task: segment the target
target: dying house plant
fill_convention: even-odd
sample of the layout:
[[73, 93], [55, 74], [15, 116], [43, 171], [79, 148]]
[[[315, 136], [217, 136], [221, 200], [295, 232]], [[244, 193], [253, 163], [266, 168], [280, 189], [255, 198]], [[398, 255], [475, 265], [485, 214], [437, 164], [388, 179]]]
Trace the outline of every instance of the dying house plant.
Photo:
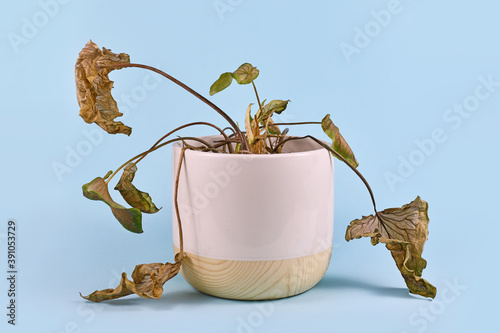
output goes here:
[[[87, 123], [95, 123], [110, 134], [131, 134], [131, 128], [114, 120], [121, 115], [111, 94], [113, 83], [107, 75], [113, 70], [134, 67], [153, 71], [175, 83], [199, 99], [222, 116], [229, 126], [224, 127], [201, 121], [183, 125], [165, 134], [147, 150], [131, 158], [116, 169], [83, 185], [83, 195], [92, 200], [102, 201], [108, 205], [116, 219], [128, 230], [135, 233], [142, 233], [142, 213], [155, 213], [159, 210], [147, 192], [140, 191], [132, 184], [137, 168], [137, 164], [149, 154], [169, 144], [174, 144], [173, 195], [174, 246], [176, 253], [173, 263], [157, 263], [137, 265], [130, 281], [123, 272], [121, 282], [116, 288], [96, 291], [83, 298], [97, 302], [135, 294], [147, 298], [160, 298], [163, 292], [163, 285], [182, 270], [184, 277], [196, 288], [207, 293], [229, 298], [260, 299], [284, 297], [305, 291], [319, 281], [326, 270], [331, 252], [324, 251], [321, 260], [323, 265], [318, 276], [306, 286], [285, 294], [266, 294], [261, 297], [239, 297], [230, 293], [210, 290], [211, 286], [196, 281], [197, 270], [208, 265], [197, 254], [185, 249], [185, 243], [192, 247], [203, 243], [197, 237], [183, 233], [183, 228], [197, 222], [182, 210], [183, 203], [192, 199], [192, 193], [185, 183], [202, 172], [208, 165], [203, 162], [196, 162], [196, 158], [219, 160], [230, 158], [252, 161], [244, 166], [251, 174], [234, 172], [231, 179], [256, 184], [266, 171], [255, 171], [260, 162], [275, 159], [290, 158], [284, 165], [294, 164], [299, 157], [310, 154], [328, 158], [324, 165], [328, 165], [332, 155], [349, 167], [365, 185], [371, 197], [374, 213], [352, 221], [346, 229], [346, 241], [369, 236], [373, 245], [384, 243], [391, 254], [408, 288], [411, 293], [434, 298], [436, 294], [436, 288], [421, 277], [427, 262], [421, 257], [428, 234], [428, 204], [418, 196], [412, 203], [400, 207], [378, 211], [373, 193], [367, 181], [357, 169], [358, 163], [351, 149], [327, 114], [321, 121], [294, 123], [275, 123], [272, 115], [284, 112], [288, 105], [289, 100], [261, 100], [254, 81], [259, 75], [259, 70], [246, 62], [233, 72], [223, 73], [210, 87], [210, 96], [223, 91], [234, 81], [242, 85], [252, 85], [257, 102], [255, 114], [250, 103], [244, 115], [244, 131], [240, 129], [236, 122], [212, 102], [168, 74], [153, 67], [131, 63], [128, 54], [116, 54], [89, 41], [80, 53], [75, 66], [75, 75], [80, 115]], [[281, 130], [282, 126], [296, 126], [305, 124], [321, 126], [331, 144], [309, 135], [304, 137], [290, 136], [288, 128]], [[210, 126], [218, 135], [211, 137], [173, 137], [179, 130], [196, 126]], [[108, 189], [109, 183], [121, 170], [122, 174], [115, 187], [132, 208], [127, 208], [113, 201]], [[307, 198], [302, 197], [292, 204], [297, 207], [319, 189], [313, 185]], [[298, 222], [298, 227], [306, 231], [312, 228], [307, 220]], [[317, 187], [325, 184], [326, 194], [332, 180], [319, 181]], [[192, 167], [198, 163], [204, 163], [204, 169]], [[320, 178], [333, 170], [326, 168]], [[284, 184], [294, 183], [292, 174], [292, 181], [285, 179]], [[326, 219], [333, 220], [333, 215], [329, 212]], [[248, 188], [240, 188], [235, 191], [245, 192]], [[234, 219], [230, 219], [227, 229], [231, 227]], [[241, 222], [247, 228], [252, 222]], [[271, 178], [266, 184], [276, 185]], [[245, 262], [253, 259], [237, 257]], [[220, 192], [228, 191], [228, 188], [219, 188]], [[305, 144], [307, 148], [293, 148]], [[211, 215], [198, 212], [197, 216]], [[258, 250], [254, 243], [250, 249]], [[255, 212], [262, 207], [252, 207]], [[238, 279], [238, 275], [233, 275], [232, 280]], [[305, 262], [295, 262], [296, 266]], [[263, 280], [252, 281], [257, 284]], [[270, 225], [268, 220], [263, 226]], [[221, 259], [214, 256], [213, 260]]]

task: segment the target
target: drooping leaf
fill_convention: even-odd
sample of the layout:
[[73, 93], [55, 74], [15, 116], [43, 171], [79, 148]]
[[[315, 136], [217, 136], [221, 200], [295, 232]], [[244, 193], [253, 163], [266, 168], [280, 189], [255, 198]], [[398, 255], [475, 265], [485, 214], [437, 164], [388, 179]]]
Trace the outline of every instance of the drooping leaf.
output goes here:
[[141, 297], [145, 298], [160, 299], [163, 292], [163, 287], [166, 282], [178, 274], [181, 267], [182, 258], [180, 257], [180, 253], [177, 253], [174, 264], [170, 263], [163, 264], [159, 263], [145, 264], [137, 265], [132, 274], [133, 281], [128, 279], [126, 273], [122, 273], [120, 284], [114, 289], [106, 289], [94, 292], [87, 296], [81, 296], [85, 299], [95, 302], [110, 300], [133, 294], [136, 294]]
[[274, 124], [274, 122], [271, 118], [275, 112], [279, 114], [285, 110], [289, 101], [289, 100], [285, 101], [279, 100], [273, 100], [268, 103], [264, 105], [264, 101], [263, 103], [262, 112], [260, 113], [259, 120], [261, 126], [265, 126], [270, 134], [277, 135], [282, 134], [278, 126]]
[[115, 217], [122, 225], [126, 229], [135, 233], [142, 233], [142, 215], [140, 210], [136, 208], [132, 208], [128, 209], [113, 201], [109, 193], [107, 184], [100, 176], [90, 182], [82, 186], [83, 194], [85, 197], [91, 200], [103, 201], [110, 207], [112, 212]]
[[267, 121], [268, 123], [268, 129], [269, 133], [274, 135], [278, 135], [282, 134], [279, 128], [270, 117]]
[[115, 190], [118, 190], [127, 203], [133, 207], [138, 209], [144, 213], [155, 213], [159, 211], [159, 210], [153, 202], [149, 194], [145, 192], [140, 191], [132, 184], [135, 174], [137, 170], [137, 166], [133, 163], [130, 163], [124, 168], [123, 173], [119, 181], [115, 187]]
[[255, 80], [258, 76], [259, 74], [259, 70], [255, 67], [248, 63], [243, 63], [237, 70], [232, 73], [233, 78], [239, 83], [237, 84], [248, 84]]
[[273, 100], [264, 106], [262, 114], [263, 114], [263, 117], [267, 117], [272, 116], [273, 113], [281, 114], [286, 108], [289, 101], [289, 100], [284, 101], [282, 100]]
[[341, 155], [343, 157], [355, 168], [359, 165], [351, 149], [341, 134], [338, 128], [331, 120], [329, 113], [322, 119], [322, 127], [323, 131], [327, 134], [330, 139], [332, 139], [332, 143], [331, 148]]
[[252, 125], [254, 120], [252, 119], [251, 114], [251, 106], [254, 104], [249, 104], [249, 105], [246, 111], [245, 118], [245, 129], [248, 140], [250, 145], [252, 145], [254, 143], [255, 139], [254, 130]]
[[221, 74], [218, 80], [217, 80], [211, 85], [209, 94], [212, 96], [213, 95], [227, 88], [232, 82], [233, 78], [232, 73], [228, 72]]
[[124, 53], [116, 54], [105, 48], [101, 51], [97, 45], [90, 40], [80, 53], [75, 65], [75, 75], [77, 98], [80, 108], [80, 116], [88, 123], [95, 123], [110, 134], [123, 133], [127, 135], [131, 135], [131, 128], [125, 125], [121, 122], [115, 122], [114, 119], [123, 115], [119, 111], [116, 102], [111, 95], [111, 91], [114, 82], [109, 80], [108, 73], [115, 69], [99, 67], [105, 65], [119, 63], [130, 63], [129, 55]]
[[428, 234], [428, 204], [418, 196], [414, 201], [400, 208], [387, 209], [374, 215], [366, 216], [359, 220], [355, 220], [351, 222], [346, 231], [346, 241], [363, 237], [371, 237], [372, 244], [375, 245], [380, 242], [386, 244], [386, 248], [389, 249], [411, 293], [434, 298], [436, 295], [436, 288], [422, 277], [422, 272], [428, 262], [421, 257]]

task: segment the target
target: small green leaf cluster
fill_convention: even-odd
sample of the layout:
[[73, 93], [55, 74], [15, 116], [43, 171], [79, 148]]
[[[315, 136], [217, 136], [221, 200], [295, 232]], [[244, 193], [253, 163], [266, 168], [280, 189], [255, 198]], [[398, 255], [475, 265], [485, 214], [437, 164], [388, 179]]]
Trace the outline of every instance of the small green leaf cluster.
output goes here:
[[210, 88], [209, 94], [212, 96], [217, 93], [229, 87], [234, 78], [238, 83], [243, 85], [252, 83], [259, 75], [259, 70], [255, 67], [248, 63], [243, 63], [238, 69], [233, 72], [226, 72], [220, 75], [219, 79], [214, 82]]

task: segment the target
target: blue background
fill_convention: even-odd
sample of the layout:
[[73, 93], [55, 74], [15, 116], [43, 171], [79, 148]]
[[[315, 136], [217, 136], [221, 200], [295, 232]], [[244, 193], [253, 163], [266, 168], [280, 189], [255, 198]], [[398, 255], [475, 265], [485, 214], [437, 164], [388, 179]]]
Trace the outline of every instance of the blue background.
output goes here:
[[[350, 332], [467, 332], [495, 325], [497, 290], [496, 256], [499, 227], [495, 212], [498, 205], [498, 123], [500, 68], [498, 3], [490, 0], [462, 1], [256, 1], [244, 0], [196, 1], [38, 1], [3, 2], [0, 15], [1, 195], [0, 253], [6, 253], [7, 220], [14, 219], [18, 226], [18, 314], [16, 327], [6, 324], [7, 280], [0, 278], [1, 328], [10, 332], [90, 332], [151, 330], [185, 332], [300, 332], [304, 330]], [[134, 296], [98, 305], [82, 300], [78, 294], [115, 286], [122, 270], [130, 274], [136, 264], [171, 260], [170, 150], [159, 151], [141, 162], [135, 185], [151, 194], [163, 211], [144, 218], [144, 233], [136, 236], [120, 227], [105, 205], [86, 200], [81, 194], [81, 185], [117, 166], [148, 147], [167, 131], [189, 121], [206, 120], [225, 126], [224, 119], [174, 85], [137, 68], [112, 72], [113, 93], [124, 113], [123, 122], [133, 127], [132, 137], [94, 134], [100, 129], [81, 120], [75, 95], [74, 66], [78, 53], [89, 39], [116, 52], [127, 52], [133, 61], [159, 67], [208, 97], [208, 88], [219, 75], [249, 61], [262, 71], [256, 83], [262, 98], [292, 100], [281, 121], [319, 120], [329, 112], [358, 158], [360, 169], [373, 187], [379, 208], [399, 207], [419, 195], [429, 203], [430, 233], [423, 256], [429, 262], [423, 276], [438, 287], [438, 297], [432, 301], [410, 296], [389, 252], [381, 245], [372, 248], [368, 238], [345, 243], [344, 233], [349, 221], [371, 213], [369, 197], [362, 184], [348, 168], [337, 162], [334, 245], [331, 266], [322, 281], [310, 291], [292, 298], [270, 302], [248, 302], [217, 299], [194, 291], [180, 276], [167, 283], [162, 300], [145, 300]], [[254, 101], [250, 87], [234, 86], [210, 99], [241, 123], [247, 104]], [[309, 126], [292, 131], [326, 138], [319, 127]], [[452, 110], [465, 104], [470, 110], [459, 115]], [[7, 271], [6, 254], [0, 254], [2, 271]], [[206, 130], [190, 130], [189, 135], [212, 134]], [[439, 142], [429, 143], [437, 129]], [[388, 182], [388, 172], [401, 178]], [[91, 141], [84, 133], [94, 133]], [[493, 81], [487, 87], [481, 81]]]

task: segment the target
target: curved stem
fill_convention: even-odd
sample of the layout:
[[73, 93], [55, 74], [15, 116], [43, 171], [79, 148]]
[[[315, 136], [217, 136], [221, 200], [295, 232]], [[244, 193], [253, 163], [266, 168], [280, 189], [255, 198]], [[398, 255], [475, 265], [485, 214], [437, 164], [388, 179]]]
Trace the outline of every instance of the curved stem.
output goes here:
[[179, 234], [180, 255], [180, 259], [181, 261], [184, 255], [183, 246], [183, 236], [182, 225], [180, 216], [180, 212], [178, 204], [178, 196], [179, 184], [181, 168], [183, 163], [185, 151], [189, 147], [183, 147], [181, 151], [179, 160], [178, 169], [176, 174], [175, 187], [174, 198], [174, 202], [177, 220], [178, 224]]
[[[181, 137], [173, 139], [172, 139], [160, 144], [155, 147], [141, 153], [128, 160], [128, 161], [124, 163], [111, 174], [106, 180], [106, 184], [108, 184], [111, 179], [123, 168], [128, 164], [135, 160], [136, 159], [146, 155], [164, 146], [174, 142], [186, 140], [192, 140], [197, 141], [207, 146], [207, 147], [215, 149], [214, 147], [207, 142], [201, 139], [194, 137]], [[109, 173], [105, 176], [107, 177]]]
[[313, 125], [321, 124], [321, 122], [294, 122], [290, 123], [275, 123], [273, 124], [278, 126], [282, 125], [286, 126], [291, 125], [310, 125], [315, 124]]
[[372, 190], [367, 181], [362, 174], [343, 157], [329, 146], [320, 140], [312, 136], [308, 135], [307, 136], [301, 137], [293, 137], [287, 140], [287, 141], [300, 139], [308, 138], [314, 141], [320, 145], [331, 153], [336, 157], [346, 164], [362, 181], [367, 189], [370, 195], [375, 213], [376, 216], [380, 217], [377, 211], [375, 199]]
[[[195, 122], [191, 123], [180, 126], [161, 137], [150, 149], [154, 148], [159, 144], [166, 138], [176, 132], [187, 127], [198, 125], [205, 125], [210, 126], [214, 128], [220, 132], [224, 137], [227, 140], [229, 140], [226, 134], [220, 128], [213, 124], [206, 122]], [[135, 162], [135, 164], [139, 163], [146, 155], [144, 155]], [[231, 153], [232, 151], [232, 147], [230, 145], [229, 149]]]
[[140, 64], [128, 63], [114, 63], [116, 64], [111, 64], [100, 66], [102, 68], [124, 68], [133, 67], [145, 69], [150, 70], [159, 74], [163, 76], [171, 81], [175, 83], [196, 97], [219, 113], [234, 129], [241, 139], [243, 147], [247, 147], [247, 143], [245, 137], [237, 125], [226, 113], [213, 103], [197, 92], [188, 86], [166, 73], [154, 67]]
[[232, 127], [227, 127], [223, 129], [224, 133], [226, 130], [231, 130], [232, 131], [232, 135], [235, 135], [236, 133]]
[[262, 106], [260, 101], [258, 93], [256, 87], [255, 83], [252, 80], [252, 83], [254, 90], [258, 103], [259, 107], [259, 111], [260, 111]]

